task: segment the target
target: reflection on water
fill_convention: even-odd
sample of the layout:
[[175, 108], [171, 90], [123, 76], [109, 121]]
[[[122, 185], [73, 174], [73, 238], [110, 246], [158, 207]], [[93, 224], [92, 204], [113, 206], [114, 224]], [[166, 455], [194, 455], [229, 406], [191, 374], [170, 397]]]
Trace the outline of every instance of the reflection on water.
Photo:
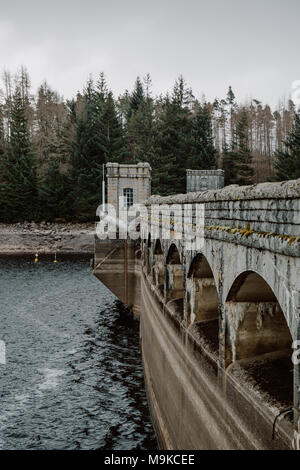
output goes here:
[[39, 264], [34, 264], [32, 257], [0, 257], [0, 285], [1, 317], [0, 339], [6, 342], [6, 365], [0, 365], [0, 387], [1, 399], [0, 422], [0, 449], [151, 449], [157, 446], [148, 411], [144, 387], [142, 366], [139, 348], [139, 326], [129, 313], [99, 281], [93, 277], [89, 269], [89, 259], [85, 257], [64, 257], [56, 266], [50, 258], [40, 258]]

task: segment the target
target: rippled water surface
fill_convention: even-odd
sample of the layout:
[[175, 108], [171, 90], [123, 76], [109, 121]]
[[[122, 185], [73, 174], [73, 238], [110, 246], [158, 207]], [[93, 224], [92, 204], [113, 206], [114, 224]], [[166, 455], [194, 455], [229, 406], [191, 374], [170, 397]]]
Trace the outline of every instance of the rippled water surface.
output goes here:
[[62, 258], [56, 266], [51, 258], [43, 258], [35, 265], [32, 257], [0, 257], [0, 306], [1, 312], [0, 339], [6, 342], [6, 365], [0, 365], [0, 388], [1, 398], [0, 421], [0, 449], [149, 449], [157, 447], [149, 415], [144, 387], [142, 366], [139, 348], [139, 325], [106, 288], [90, 273], [88, 257]]

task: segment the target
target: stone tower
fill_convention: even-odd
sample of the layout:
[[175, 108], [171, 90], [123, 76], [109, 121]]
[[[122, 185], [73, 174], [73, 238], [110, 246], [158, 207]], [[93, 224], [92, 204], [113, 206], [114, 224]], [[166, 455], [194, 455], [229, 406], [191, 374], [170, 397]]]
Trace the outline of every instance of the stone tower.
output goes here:
[[186, 177], [187, 175], [187, 193], [192, 192], [211, 190], [220, 189], [224, 187], [224, 170], [187, 170]]
[[107, 171], [107, 203], [114, 205], [116, 209], [117, 217], [119, 213], [119, 198], [122, 197], [124, 206], [129, 207], [134, 204], [142, 203], [151, 196], [151, 168], [149, 163], [128, 164], [108, 163], [106, 164]]

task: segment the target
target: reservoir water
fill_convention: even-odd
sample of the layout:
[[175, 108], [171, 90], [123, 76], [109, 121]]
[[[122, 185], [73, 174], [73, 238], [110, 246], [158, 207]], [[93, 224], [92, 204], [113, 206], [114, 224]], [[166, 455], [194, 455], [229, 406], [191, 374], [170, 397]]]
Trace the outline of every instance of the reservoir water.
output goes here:
[[115, 298], [92, 274], [89, 268], [89, 256], [58, 258], [58, 264], [53, 264], [53, 257], [43, 257], [35, 264], [32, 256], [22, 257], [0, 257], [0, 339], [6, 344], [6, 365], [0, 365], [0, 391], [1, 397], [0, 420], [0, 449], [147, 449], [153, 449], [157, 446], [149, 414], [144, 386], [142, 365], [139, 347], [139, 324]]

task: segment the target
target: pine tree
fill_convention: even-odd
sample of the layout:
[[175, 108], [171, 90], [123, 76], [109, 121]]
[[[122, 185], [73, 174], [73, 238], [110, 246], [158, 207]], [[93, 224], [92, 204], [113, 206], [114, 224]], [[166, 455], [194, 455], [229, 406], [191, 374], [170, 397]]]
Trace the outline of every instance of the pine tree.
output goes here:
[[222, 155], [222, 169], [224, 170], [225, 176], [225, 186], [238, 183], [237, 182], [237, 160], [235, 152], [230, 150], [226, 144], [223, 148]]
[[190, 106], [193, 101], [194, 97], [191, 88], [187, 87], [187, 85], [182, 75], [181, 74], [175, 82], [172, 93], [172, 100], [175, 105], [182, 109]]
[[248, 185], [253, 183], [253, 175], [252, 158], [251, 151], [249, 147], [248, 123], [248, 119], [246, 111], [242, 110], [241, 116], [237, 123], [236, 130], [236, 140], [237, 150], [235, 151], [237, 158], [238, 167], [237, 180], [237, 184], [242, 185]]
[[174, 107], [167, 96], [164, 106], [164, 109], [159, 118], [158, 126], [157, 157], [152, 168], [152, 186], [154, 194], [167, 195], [176, 192], [175, 188], [176, 186], [178, 173], [176, 166], [176, 153], [174, 149], [174, 144], [176, 145], [174, 136], [176, 132], [174, 124]]
[[70, 200], [69, 196], [70, 192], [69, 182], [66, 174], [63, 174], [60, 170], [59, 160], [53, 158], [49, 163], [47, 171], [41, 180], [39, 190], [40, 212], [41, 218], [45, 220], [51, 221], [57, 218], [70, 218]]
[[38, 208], [37, 190], [36, 161], [32, 149], [26, 115], [26, 106], [23, 101], [20, 88], [17, 87], [13, 100], [11, 116], [9, 144], [3, 159], [3, 180], [0, 193], [1, 203], [1, 217], [3, 221], [11, 222], [29, 219], [33, 219], [37, 216]]
[[119, 114], [122, 126], [124, 128], [126, 124], [128, 115], [130, 114], [129, 111], [131, 98], [128, 90], [126, 90], [123, 94], [119, 96], [116, 102], [116, 107], [118, 114]]
[[191, 113], [189, 107], [191, 94], [190, 90], [186, 90], [183, 79], [175, 83], [173, 91], [172, 98], [167, 97], [163, 106], [158, 125], [157, 148], [157, 155], [156, 164], [153, 169], [153, 188], [162, 195], [185, 192], [186, 182], [186, 176], [185, 171], [187, 167], [187, 158], [190, 153], [192, 145], [191, 130]]
[[94, 220], [96, 209], [99, 203], [102, 173], [102, 165], [106, 163], [105, 146], [105, 132], [102, 119], [102, 101], [95, 90], [92, 80], [90, 79], [84, 92], [82, 107], [78, 116], [76, 125], [74, 149], [71, 161], [72, 165], [71, 171], [73, 210], [73, 214], [77, 220]]
[[36, 107], [36, 129], [34, 139], [35, 152], [39, 161], [39, 174], [43, 175], [52, 159], [58, 159], [63, 160], [61, 147], [62, 145], [62, 137], [67, 114], [66, 109], [62, 103], [62, 101], [58, 94], [51, 90], [47, 83], [45, 81], [38, 90], [38, 97]]
[[300, 178], [300, 109], [295, 115], [295, 119], [293, 127], [287, 139], [284, 143], [284, 150], [277, 150], [275, 154], [275, 177], [276, 181], [284, 181], [289, 180], [296, 179]]
[[155, 146], [156, 134], [157, 132], [154, 113], [155, 113], [154, 102], [151, 96], [151, 79], [149, 74], [144, 78], [146, 92], [146, 96], [141, 100], [139, 105], [135, 112], [132, 112], [130, 119], [127, 122], [126, 128], [127, 160], [135, 162], [135, 163], [147, 161], [151, 164], [156, 152]]
[[127, 113], [127, 121], [128, 119], [129, 121], [133, 114], [137, 112], [139, 108], [144, 101], [145, 97], [144, 95], [144, 91], [142, 83], [139, 77], [138, 76], [135, 83], [135, 87], [130, 99], [128, 112]]
[[38, 208], [37, 189], [36, 164], [35, 158], [32, 151], [26, 116], [26, 108], [23, 102], [20, 89], [18, 87], [13, 98], [12, 113], [10, 127], [11, 133], [8, 147], [5, 152], [3, 159], [3, 177], [1, 187], [1, 217], [4, 221], [11, 222], [19, 220], [33, 219], [36, 216]]
[[229, 86], [229, 89], [227, 95], [227, 100], [226, 100], [230, 109], [229, 111], [230, 119], [230, 134], [231, 142], [233, 142], [234, 130], [234, 114], [236, 109], [235, 96], [231, 86]]
[[83, 114], [81, 108], [84, 107], [84, 98], [79, 92], [76, 99], [67, 100], [65, 104], [66, 118], [65, 117], [58, 139], [59, 155], [61, 163], [67, 164], [69, 168], [72, 166], [72, 160], [76, 143], [76, 135], [77, 125], [79, 118]]
[[111, 92], [109, 92], [106, 98], [103, 108], [102, 121], [105, 134], [105, 155], [106, 161], [122, 163], [126, 160], [126, 152], [124, 140], [123, 131], [120, 119], [117, 113], [115, 102], [113, 96]]
[[108, 88], [104, 73], [101, 73], [97, 83], [98, 113], [99, 121], [102, 121], [103, 133], [103, 153], [104, 151], [106, 161], [117, 162], [124, 162], [126, 158], [126, 152], [124, 140], [124, 136], [121, 117], [119, 113], [112, 93]]
[[145, 77], [143, 79], [144, 84], [145, 96], [146, 100], [151, 98], [151, 94], [152, 82], [151, 76], [148, 72]]
[[191, 135], [191, 155], [188, 161], [190, 169], [208, 170], [216, 168], [217, 160], [217, 155], [214, 143], [211, 118], [211, 115], [207, 104], [199, 105], [196, 113], [192, 120]]
[[248, 185], [253, 183], [253, 178], [252, 155], [249, 146], [248, 123], [247, 111], [243, 108], [237, 123], [234, 135], [233, 146], [232, 144], [233, 149], [229, 151], [227, 146], [224, 146], [223, 163], [223, 168], [225, 171], [226, 184], [231, 184]]
[[101, 72], [97, 81], [96, 86], [96, 91], [100, 102], [104, 103], [106, 101], [109, 91], [108, 93], [108, 88], [105, 75], [104, 72]]

